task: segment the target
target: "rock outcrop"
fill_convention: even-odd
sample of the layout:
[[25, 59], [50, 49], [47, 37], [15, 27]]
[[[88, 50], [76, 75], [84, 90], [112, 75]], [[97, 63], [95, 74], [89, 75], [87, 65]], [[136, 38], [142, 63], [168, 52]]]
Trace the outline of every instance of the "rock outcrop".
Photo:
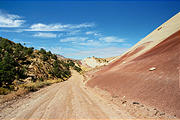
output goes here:
[[87, 65], [92, 68], [98, 67], [101, 66], [109, 64], [107, 63], [109, 62], [102, 58], [97, 58], [93, 56], [94, 57], [88, 57], [84, 59], [80, 62], [82, 62], [82, 65]]

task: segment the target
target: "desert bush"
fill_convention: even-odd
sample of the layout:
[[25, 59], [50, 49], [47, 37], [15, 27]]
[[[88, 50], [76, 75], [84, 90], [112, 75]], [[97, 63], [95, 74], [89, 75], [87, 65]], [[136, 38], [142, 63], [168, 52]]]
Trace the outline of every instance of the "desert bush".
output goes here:
[[39, 52], [42, 54], [46, 54], [46, 50], [42, 48], [41, 48]]
[[0, 60], [0, 87], [4, 86], [7, 87], [10, 85], [11, 85], [15, 78], [16, 74], [16, 70], [15, 66], [16, 68], [16, 63], [12, 56], [9, 55], [9, 53], [6, 53], [4, 58], [3, 58], [1, 62]]
[[51, 59], [57, 60], [57, 56], [54, 54], [53, 53], [51, 57], [53, 58]]
[[24, 51], [26, 55], [31, 55], [33, 52], [34, 48], [32, 47], [30, 47], [30, 48], [24, 47]]
[[6, 88], [0, 87], [0, 95], [5, 95], [11, 92], [10, 91], [10, 90]]
[[48, 56], [45, 54], [42, 55], [42, 60], [45, 61], [49, 60], [48, 59]]
[[80, 67], [74, 66], [74, 70], [78, 71], [76, 72], [81, 72], [82, 70]]

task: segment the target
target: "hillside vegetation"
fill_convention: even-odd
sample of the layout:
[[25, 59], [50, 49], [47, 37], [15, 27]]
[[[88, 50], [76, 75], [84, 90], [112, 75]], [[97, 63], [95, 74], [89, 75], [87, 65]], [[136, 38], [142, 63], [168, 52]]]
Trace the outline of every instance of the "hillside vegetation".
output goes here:
[[[17, 90], [21, 87], [23, 86], [23, 87], [32, 89], [32, 86], [35, 86], [34, 82], [35, 83], [41, 84], [45, 82], [46, 82], [46, 84], [53, 83], [51, 82], [54, 80], [63, 81], [67, 79], [71, 76], [71, 72], [70, 70], [71, 68], [76, 70], [80, 73], [81, 69], [73, 60], [67, 59], [58, 58], [55, 54], [52, 54], [49, 50], [48, 52], [41, 48], [40, 50], [36, 50], [32, 47], [29, 48], [24, 46], [19, 43], [17, 44], [7, 39], [0, 37], [0, 94], [6, 94], [13, 90]], [[50, 81], [47, 83], [47, 80]]]

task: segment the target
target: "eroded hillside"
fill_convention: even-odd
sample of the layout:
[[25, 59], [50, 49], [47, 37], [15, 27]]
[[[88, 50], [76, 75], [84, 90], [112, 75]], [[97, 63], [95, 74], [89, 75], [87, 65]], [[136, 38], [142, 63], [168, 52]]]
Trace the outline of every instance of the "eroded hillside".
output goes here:
[[180, 117], [180, 106], [179, 102], [180, 98], [179, 78], [180, 52], [180, 13], [178, 13], [147, 36], [141, 41], [139, 42], [128, 51], [121, 56], [117, 60], [105, 67], [101, 70], [92, 75], [92, 79], [88, 81], [87, 85], [94, 87], [98, 87], [107, 91], [114, 95], [120, 96], [121, 98], [125, 96], [125, 98], [130, 100], [139, 102], [144, 104], [149, 105], [171, 114], [175, 116]]
[[68, 79], [71, 75], [71, 71], [70, 70], [71, 68], [77, 70], [77, 71], [81, 71], [81, 70], [73, 60], [67, 59], [63, 59], [58, 57], [54, 54], [52, 54], [49, 50], [48, 52], [43, 49], [38, 50], [34, 50], [33, 46], [32, 48], [25, 47], [19, 43], [17, 44], [7, 39], [1, 37], [0, 40], [0, 88], [0, 93], [3, 94], [7, 94], [9, 90], [17, 90], [19, 86], [19, 85], [23, 84], [36, 82], [39, 81], [43, 81], [49, 79], [59, 79], [64, 80]]

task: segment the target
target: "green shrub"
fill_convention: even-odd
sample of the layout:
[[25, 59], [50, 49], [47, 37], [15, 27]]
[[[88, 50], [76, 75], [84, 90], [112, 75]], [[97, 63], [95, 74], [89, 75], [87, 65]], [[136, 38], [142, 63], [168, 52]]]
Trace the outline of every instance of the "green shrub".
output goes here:
[[51, 59], [57, 60], [57, 56], [54, 54], [53, 53], [51, 57], [53, 58]]
[[74, 67], [75, 65], [75, 63], [71, 60], [66, 61], [68, 62], [69, 66]]
[[76, 72], [81, 72], [82, 70], [80, 67], [74, 66], [74, 70], [78, 71]]
[[10, 85], [11, 85], [15, 78], [16, 74], [16, 63], [12, 56], [9, 55], [9, 53], [6, 53], [4, 58], [3, 58], [1, 62], [0, 60], [0, 87], [4, 86], [7, 87]]
[[48, 56], [45, 54], [43, 54], [42, 59], [43, 61], [47, 61], [48, 60]]
[[0, 87], [0, 95], [5, 95], [11, 92], [10, 91], [9, 89]]
[[33, 47], [27, 48], [25, 47], [24, 51], [26, 55], [31, 55], [33, 52], [34, 48]]
[[41, 81], [45, 80], [41, 77], [38, 79]]
[[39, 52], [43, 54], [47, 54], [46, 53], [45, 49], [41, 48]]

